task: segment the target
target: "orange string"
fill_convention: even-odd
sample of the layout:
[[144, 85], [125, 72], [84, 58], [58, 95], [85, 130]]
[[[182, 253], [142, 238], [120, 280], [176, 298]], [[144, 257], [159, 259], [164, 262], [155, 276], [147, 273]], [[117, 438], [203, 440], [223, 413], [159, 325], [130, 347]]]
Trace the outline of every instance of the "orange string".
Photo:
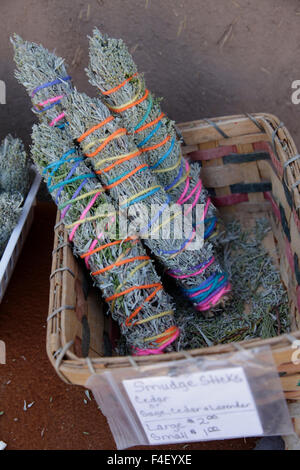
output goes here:
[[122, 87], [134, 77], [137, 75], [137, 72], [130, 77], [124, 80], [122, 83], [107, 91], [104, 91], [104, 92], [100, 90], [100, 92], [104, 95], [108, 95], [117, 91]]
[[[150, 301], [163, 287], [161, 283], [155, 283], [141, 286], [134, 286], [122, 292], [113, 295], [104, 299], [108, 302], [124, 295], [136, 289], [144, 289], [153, 287], [156, 289], [150, 294], [149, 294], [141, 305], [135, 309], [133, 313], [126, 319], [125, 323], [127, 326], [131, 326], [130, 322], [140, 311], [143, 307], [145, 303]], [[95, 276], [103, 273], [116, 267], [138, 260], [150, 260], [150, 256], [136, 256], [131, 258], [116, 262], [91, 274]], [[112, 133], [92, 154], [86, 154], [87, 157], [92, 158], [96, 156], [113, 138], [120, 134], [126, 134], [126, 128], [121, 128]], [[143, 168], [148, 167], [148, 164], [141, 164], [136, 168], [119, 180], [112, 184], [104, 187], [105, 190], [113, 188]], [[113, 115], [109, 117], [100, 123], [94, 126], [79, 137], [76, 141], [80, 142], [92, 133], [113, 119]], [[96, 172], [98, 174], [108, 171], [118, 165], [140, 154], [140, 150], [131, 155], [123, 158], [103, 169]], [[106, 244], [88, 252], [82, 255], [81, 258], [87, 257], [104, 249], [121, 243], [123, 240], [118, 240]], [[147, 89], [143, 97], [133, 103], [114, 111], [119, 112], [124, 111], [140, 103], [146, 99], [149, 93]], [[109, 94], [116, 91], [132, 78], [132, 76], [118, 86], [102, 94]], [[144, 149], [143, 151], [157, 148], [161, 146], [170, 139], [170, 135], [162, 142], [150, 148]], [[142, 130], [153, 125], [163, 117], [163, 113], [158, 118], [142, 128]], [[161, 342], [166, 339], [165, 335], [161, 340], [156, 342]], [[172, 331], [172, 327], [165, 332], [167, 335], [169, 331]], [[134, 237], [129, 237], [123, 241], [125, 242], [132, 238]]]
[[159, 285], [145, 300], [140, 306], [136, 308], [132, 314], [127, 318], [125, 322], [126, 326], [130, 326], [133, 324], [129, 324], [129, 321], [135, 317], [140, 311], [145, 303], [150, 301], [156, 294], [159, 290], [163, 289], [163, 285]]
[[150, 122], [149, 123], [144, 125], [138, 129], [133, 132], [136, 133], [137, 133], [147, 129], [148, 128], [154, 125], [160, 121], [164, 116], [165, 115], [162, 111], [161, 115], [154, 120]]
[[89, 257], [98, 252], [104, 249], [121, 243], [121, 242], [125, 242], [124, 243], [130, 240], [137, 240], [133, 237], [129, 237], [123, 240], [119, 240], [112, 242], [108, 243], [88, 252], [85, 253], [80, 256], [80, 258], [85, 259], [83, 258]]
[[131, 155], [129, 155], [121, 159], [105, 168], [97, 171], [95, 173], [100, 175], [101, 174], [110, 170], [116, 166], [123, 163], [124, 162], [136, 157], [137, 156], [141, 154], [141, 152], [139, 149], [138, 151]]
[[159, 143], [152, 146], [148, 147], [142, 149], [142, 152], [146, 152], [152, 150], [154, 150], [162, 146], [170, 139], [170, 135], [168, 135], [164, 140]]
[[160, 338], [158, 338], [154, 341], [157, 343], [160, 343], [164, 341], [169, 337], [172, 336], [172, 335], [176, 329], [176, 327], [174, 326], [172, 326], [164, 332], [165, 334], [165, 336]]
[[118, 129], [105, 139], [105, 140], [95, 151], [90, 154], [86, 154], [86, 157], [92, 158], [96, 156], [106, 145], [118, 135], [121, 134], [120, 136], [126, 134], [126, 130], [125, 128], [121, 128], [119, 129]]
[[85, 138], [96, 130], [100, 128], [107, 123], [113, 120], [115, 118], [112, 116], [110, 116], [98, 124], [94, 126], [88, 130], [77, 139], [77, 140], [79, 143], [83, 141]]
[[132, 262], [136, 260], [148, 260], [151, 258], [148, 256], [134, 256], [136, 257], [129, 258], [112, 264], [106, 267], [94, 272], [92, 272], [92, 275], [96, 276], [114, 268], [114, 267], [119, 266]]
[[138, 171], [143, 168], [148, 167], [148, 165], [146, 164], [142, 164], [140, 165], [134, 169], [129, 173], [119, 180], [112, 184], [107, 186], [104, 186], [104, 189], [110, 189], [116, 186], [121, 183], [134, 174]]
[[148, 96], [149, 95], [149, 91], [150, 90], [146, 89], [145, 94], [139, 99], [134, 102], [127, 105], [123, 107], [116, 108], [112, 106], [107, 105], [109, 109], [113, 110], [116, 113], [120, 113], [137, 105], [144, 101]]
[[112, 300], [114, 300], [133, 291], [133, 290], [137, 290], [155, 287], [157, 287], [161, 285], [161, 283], [152, 283], [154, 284], [150, 284], [138, 286], [134, 286], [127, 289], [119, 293], [118, 293], [106, 298], [105, 301], [108, 302]]

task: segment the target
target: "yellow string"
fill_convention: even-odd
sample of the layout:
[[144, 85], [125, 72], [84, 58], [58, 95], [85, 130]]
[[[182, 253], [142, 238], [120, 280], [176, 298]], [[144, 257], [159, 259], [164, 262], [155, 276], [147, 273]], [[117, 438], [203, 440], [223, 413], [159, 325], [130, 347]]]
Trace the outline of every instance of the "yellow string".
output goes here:
[[135, 152], [136, 154], [136, 150], [133, 151], [129, 153], [116, 156], [107, 158], [100, 161], [95, 164], [95, 169], [99, 168], [102, 164], [108, 162], [117, 160], [121, 160], [126, 157], [133, 155]]
[[189, 169], [182, 178], [173, 186], [167, 190], [165, 191], [167, 192], [171, 191], [181, 184], [181, 183], [185, 182], [187, 178], [189, 175]]
[[99, 188], [101, 189], [98, 189], [88, 192], [77, 197], [68, 201], [68, 205], [76, 202], [86, 198], [86, 197], [91, 196], [100, 192], [103, 192], [104, 190], [104, 188]]
[[82, 219], [78, 220], [75, 222], [69, 225], [66, 225], [66, 229], [68, 229], [72, 228], [77, 225], [80, 225], [84, 223], [93, 221], [99, 218], [115, 216], [117, 214], [114, 212], [106, 214], [100, 214]]
[[[127, 277], [117, 288], [115, 292], [116, 293], [118, 293], [122, 288], [135, 273], [140, 269], [150, 263], [150, 260], [147, 260], [141, 263], [132, 270]], [[118, 299], [114, 299], [111, 306], [111, 310], [113, 311], [115, 306], [116, 300]]]
[[[158, 339], [165, 336], [165, 332], [151, 337], [145, 338], [143, 340], [144, 342], [151, 341], [157, 339]], [[164, 342], [160, 343], [160, 345], [164, 343], [165, 342], [166, 342], [170, 339], [168, 334], [168, 337]]]
[[142, 324], [164, 316], [169, 315], [174, 315], [174, 311], [172, 310], [168, 310], [170, 311], [165, 311], [155, 315], [149, 317], [138, 321], [137, 320], [136, 324]]
[[155, 185], [153, 186], [148, 188], [137, 193], [129, 198], [123, 203], [122, 202], [122, 206], [127, 204], [131, 202], [131, 201], [148, 192], [149, 192], [154, 189], [159, 188], [164, 189], [159, 185]]
[[83, 147], [83, 153], [86, 153], [87, 149], [88, 150], [96, 144], [101, 143], [107, 138], [105, 137], [106, 138], [92, 140], [92, 141], [87, 144]]
[[219, 228], [217, 224], [216, 229], [216, 230], [212, 232], [212, 234], [208, 237], [207, 241], [208, 240], [213, 237], [217, 236], [219, 232]]
[[152, 230], [151, 228], [151, 234], [155, 233], [157, 231], [166, 224], [172, 220], [179, 215], [183, 214], [182, 213], [182, 211], [175, 213], [174, 215], [170, 217], [165, 221], [159, 225], [156, 229]]
[[142, 88], [142, 83], [140, 79], [138, 77], [138, 90], [135, 96], [129, 101], [123, 104], [121, 105], [123, 106], [113, 106], [107, 105], [110, 110], [115, 111], [116, 111], [121, 108], [126, 107], [131, 104], [135, 102], [139, 96], [141, 92]]
[[[103, 142], [108, 138], [107, 137], [100, 139], [96, 139], [85, 145], [82, 150], [85, 155], [89, 149], [94, 146]], [[111, 140], [111, 141], [122, 136], [123, 134], [124, 136], [126, 132], [124, 130], [124, 132], [120, 134], [120, 133], [114, 136]]]
[[154, 173], [162, 173], [174, 170], [175, 169], [180, 165], [182, 158], [182, 156], [181, 153], [178, 159], [177, 163], [170, 167], [161, 169], [153, 170]]
[[[131, 251], [132, 247], [130, 247], [126, 249], [124, 253], [123, 251], [114, 262], [114, 264], [118, 263], [120, 261]], [[104, 275], [104, 277], [108, 276], [109, 275], [109, 271], [107, 271]]]

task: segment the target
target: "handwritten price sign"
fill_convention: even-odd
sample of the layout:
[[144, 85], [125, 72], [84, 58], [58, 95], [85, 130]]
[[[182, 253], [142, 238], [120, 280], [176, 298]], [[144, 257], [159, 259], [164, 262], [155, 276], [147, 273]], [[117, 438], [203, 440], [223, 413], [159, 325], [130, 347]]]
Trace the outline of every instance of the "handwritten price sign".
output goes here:
[[194, 373], [173, 377], [166, 376], [130, 379], [123, 382], [124, 387], [142, 425], [150, 444], [159, 444], [255, 436], [261, 435], [263, 431], [253, 397], [242, 366], [225, 369]]

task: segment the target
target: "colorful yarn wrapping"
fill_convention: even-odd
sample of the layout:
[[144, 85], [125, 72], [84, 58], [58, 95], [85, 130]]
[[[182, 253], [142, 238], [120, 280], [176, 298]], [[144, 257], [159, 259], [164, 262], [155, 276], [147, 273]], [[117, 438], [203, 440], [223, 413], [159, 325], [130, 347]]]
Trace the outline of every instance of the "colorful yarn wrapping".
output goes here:
[[[147, 165], [142, 164], [134, 168], [134, 170], [127, 172], [127, 171], [117, 177], [110, 178], [107, 184], [103, 185], [105, 190], [110, 190], [120, 185], [139, 171], [146, 171]], [[86, 148], [85, 152], [87, 157], [92, 158], [115, 139], [119, 139], [126, 132], [125, 128], [118, 128], [107, 137], [98, 142], [100, 145], [92, 152], [87, 152], [87, 146], [82, 147]], [[118, 112], [122, 112], [126, 109], [131, 109], [138, 104], [143, 102], [148, 98], [149, 94], [146, 90], [141, 99], [135, 98], [125, 103], [122, 107], [122, 109], [114, 109]], [[42, 118], [46, 116], [48, 120], [51, 120], [50, 124], [52, 125], [56, 124], [59, 120], [66, 117], [64, 109], [59, 115], [52, 115], [53, 107], [51, 109], [41, 115]], [[176, 256], [180, 265], [181, 254], [185, 248], [191, 241], [191, 234], [187, 240], [183, 241], [179, 246], [177, 250], [173, 250], [170, 259]], [[171, 139], [170, 136], [166, 136], [155, 144], [146, 147], [142, 149], [142, 153], [161, 148]], [[91, 222], [96, 220], [95, 216], [86, 218], [84, 213], [79, 220], [73, 223], [68, 227], [73, 229], [78, 226], [87, 222]], [[158, 187], [154, 188], [154, 186], [138, 197], [146, 198], [146, 195], [153, 197], [158, 193]], [[172, 189], [181, 183], [183, 170], [181, 165], [179, 173], [172, 183]], [[57, 99], [56, 104], [60, 110], [62, 102]], [[159, 122], [156, 122], [156, 132], [158, 131], [161, 125], [158, 126]], [[100, 124], [96, 124], [93, 128], [97, 127], [104, 124], [102, 121]], [[170, 222], [177, 215], [176, 214], [169, 218]], [[60, 89], [58, 89], [58, 94], [55, 96], [61, 96]], [[66, 182], [61, 180], [60, 184], [63, 186]], [[91, 142], [88, 145], [91, 149]], [[128, 204], [132, 203], [128, 199]], [[74, 182], [73, 178], [71, 178], [73, 184]], [[172, 250], [163, 250], [167, 252]], [[92, 129], [88, 131], [84, 130], [89, 133]], [[111, 115], [107, 118], [111, 119]], [[47, 99], [52, 99], [50, 98], [46, 96]], [[68, 121], [70, 121], [69, 116], [68, 117]], [[151, 134], [155, 135], [156, 133]]]
[[[70, 221], [69, 236], [73, 241], [75, 250], [79, 250], [78, 242], [85, 226], [89, 232], [94, 225], [91, 219], [96, 220], [94, 208], [97, 206], [102, 188], [96, 179], [95, 174], [89, 172], [77, 149], [72, 149], [64, 154], [63, 161], [55, 161], [59, 152], [54, 152], [61, 140], [60, 135], [72, 145], [72, 138], [67, 135], [68, 130], [61, 105], [61, 97], [65, 89], [63, 85], [57, 92], [62, 80], [52, 80], [53, 75], [65, 76], [63, 63], [52, 54], [45, 50], [40, 46], [25, 43], [19, 38], [15, 36], [15, 46], [16, 59], [20, 67], [18, 78], [26, 87], [33, 97], [40, 93], [40, 106], [32, 108], [48, 126], [39, 125], [43, 127], [43, 135], [47, 137], [47, 144], [44, 144], [45, 154], [40, 137], [40, 131], [35, 131], [35, 138], [39, 137], [35, 142], [33, 154], [40, 169], [45, 171], [45, 162], [52, 151], [52, 156], [44, 175], [54, 197], [63, 209], [61, 216], [64, 221]], [[176, 339], [179, 333], [178, 328], [173, 325], [173, 330], [170, 337], [170, 321], [173, 317], [173, 308], [165, 308], [158, 314], [151, 314], [152, 304], [155, 300], [155, 309], [157, 313], [157, 305], [171, 306], [168, 295], [164, 292], [151, 262], [147, 257], [141, 264], [139, 260], [130, 262], [135, 266], [127, 276], [127, 271], [122, 266], [118, 268], [118, 272], [124, 272], [122, 285], [125, 286], [117, 292], [121, 297], [125, 296], [126, 283], [131, 284], [132, 273], [144, 266], [142, 279], [148, 271], [149, 282], [139, 286], [135, 284], [133, 292], [126, 295], [133, 299], [141, 299], [137, 302], [141, 307], [138, 313], [139, 318], [134, 318], [134, 323], [155, 321], [149, 340], [143, 333], [143, 341], [142, 354], [155, 354], [158, 347], [161, 352]], [[89, 250], [85, 259], [86, 263], [94, 265], [95, 255], [90, 253], [106, 235], [98, 232], [87, 245], [89, 245]], [[143, 300], [137, 289], [142, 293], [151, 290], [154, 277], [160, 286], [159, 290], [155, 289], [155, 294], [151, 293]], [[73, 228], [74, 215], [82, 203], [85, 197], [89, 198], [91, 194], [90, 203], [80, 212]], [[35, 63], [35, 53], [44, 55], [44, 59], [39, 63], [45, 63], [47, 68], [42, 71]], [[48, 73], [49, 79], [41, 86], [37, 78], [42, 75], [46, 78]], [[138, 246], [138, 252], [145, 252], [141, 244], [134, 242], [134, 247]], [[110, 273], [104, 273], [103, 275], [95, 276], [96, 282], [103, 276]], [[107, 218], [109, 224], [114, 220], [114, 216]], [[98, 187], [97, 192], [85, 190]], [[164, 333], [163, 324], [169, 325]], [[115, 311], [119, 310], [120, 306], [115, 306]], [[121, 261], [119, 255], [115, 262]], [[60, 132], [63, 128], [67, 132]], [[63, 164], [63, 171], [59, 171]], [[102, 193], [101, 197], [108, 197]], [[160, 317], [164, 323], [156, 323], [161, 321]], [[137, 247], [133, 249], [137, 253]], [[141, 317], [141, 309], [144, 317]], [[150, 331], [149, 327], [144, 331]], [[124, 333], [128, 330], [126, 326]], [[143, 311], [147, 312], [146, 317]], [[84, 166], [85, 170], [81, 173]]]
[[[147, 94], [147, 105], [139, 100], [140, 96], [144, 98], [148, 90], [145, 86], [143, 78], [139, 75], [132, 59], [123, 42], [109, 38], [95, 29], [90, 40], [90, 64], [88, 74], [91, 84], [97, 86], [103, 96], [103, 100], [113, 113], [121, 114], [123, 124], [134, 137], [137, 147], [149, 155], [150, 169], [156, 173], [157, 177], [164, 185], [165, 190], [170, 192], [171, 200], [181, 205], [191, 201], [190, 207], [186, 210], [185, 215], [193, 214], [193, 210], [199, 202], [205, 202], [205, 216], [208, 220], [203, 220], [204, 226], [204, 239], [210, 241], [217, 234], [218, 228], [217, 218], [214, 212], [215, 208], [210, 209], [211, 201], [207, 197], [200, 178], [196, 179], [194, 168], [192, 177], [188, 162], [183, 160], [176, 137], [176, 131], [173, 125], [161, 111], [158, 104], [154, 102], [151, 92]], [[212, 297], [212, 306], [219, 297], [218, 286], [214, 284], [215, 292], [215, 297]], [[117, 63], [122, 62], [121, 74], [113, 65], [115, 59]], [[122, 81], [122, 73], [127, 73], [130, 77]], [[130, 108], [126, 107], [128, 98], [132, 96]], [[176, 162], [171, 164], [167, 161], [172, 157], [172, 163], [177, 153]], [[155, 151], [161, 148], [165, 148], [161, 155]], [[226, 294], [230, 289], [230, 285], [227, 280]], [[116, 83], [114, 87], [109, 87], [107, 83]], [[165, 250], [160, 253], [171, 253], [171, 250]], [[170, 139], [169, 148], [165, 147]], [[198, 230], [195, 224], [193, 230]], [[185, 174], [182, 173], [185, 165]], [[101, 72], [105, 69], [105, 74]]]
[[[75, 170], [78, 170], [79, 165], [83, 165], [84, 161], [82, 157], [76, 157], [77, 151], [75, 148], [67, 151], [63, 155], [59, 160], [46, 166], [42, 172], [46, 179], [48, 187], [51, 192], [58, 190], [54, 200], [58, 202], [67, 186], [77, 181], [83, 180], [73, 194], [71, 200], [66, 201], [64, 204], [66, 208], [70, 207], [69, 201], [73, 201], [84, 188], [84, 184], [90, 179], [91, 173], [80, 174], [73, 177]], [[132, 352], [133, 355], [147, 355], [163, 353], [165, 349], [175, 341], [179, 335], [178, 327], [172, 326], [170, 331], [169, 327], [164, 334], [159, 334], [143, 340], [154, 347], [141, 349], [134, 346]], [[143, 320], [132, 322], [146, 303], [151, 301], [157, 293], [163, 289], [161, 282], [154, 284], [147, 284], [133, 287], [108, 297], [105, 300], [109, 302], [126, 295], [130, 290], [155, 289], [146, 298], [142, 304], [138, 306], [125, 321], [126, 327], [134, 326], [135, 324], [140, 322], [151, 321], [151, 317]], [[95, 247], [102, 237], [101, 234], [91, 242], [89, 250], [81, 255], [81, 258], [87, 260], [95, 254], [112, 246], [131, 241], [136, 244], [139, 240], [129, 238], [122, 240], [118, 240], [102, 245], [95, 249]], [[105, 273], [111, 270], [116, 266], [127, 264], [137, 261], [141, 261], [150, 260], [149, 256], [137, 256], [123, 260], [117, 261], [97, 271], [91, 272], [94, 277]], [[95, 193], [81, 214], [79, 220], [84, 219], [87, 214], [92, 208], [103, 191], [101, 190], [94, 190]], [[61, 167], [67, 164], [70, 166], [67, 177], [52, 186], [52, 181]], [[169, 310], [152, 316], [154, 319], [166, 315], [173, 315], [173, 310]], [[75, 225], [69, 236], [69, 240], [73, 241], [77, 229], [79, 225], [75, 221]], [[62, 215], [62, 221], [66, 215], [67, 211]]]

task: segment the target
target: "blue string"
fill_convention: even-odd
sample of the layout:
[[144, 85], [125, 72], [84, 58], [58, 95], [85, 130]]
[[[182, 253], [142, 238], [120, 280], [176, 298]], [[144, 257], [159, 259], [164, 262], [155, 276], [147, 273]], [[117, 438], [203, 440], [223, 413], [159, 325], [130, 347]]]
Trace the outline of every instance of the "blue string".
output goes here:
[[[80, 165], [80, 161], [75, 163], [67, 175], [66, 180], [68, 181], [75, 172], [76, 168]], [[56, 194], [56, 199], [55, 201], [57, 205], [61, 196], [61, 194], [65, 185], [63, 185], [58, 191], [57, 196]]]
[[44, 175], [49, 169], [53, 168], [53, 170], [50, 175], [48, 179], [47, 184], [49, 186], [51, 184], [52, 178], [59, 167], [67, 161], [67, 157], [72, 154], [76, 152], [76, 149], [74, 148], [72, 149], [71, 149], [64, 154], [63, 155], [60, 160], [57, 161], [50, 164], [44, 168], [43, 173]]
[[196, 303], [202, 302], [207, 299], [210, 295], [214, 293], [215, 294], [227, 283], [227, 279], [223, 278], [219, 283], [219, 279], [215, 279], [211, 286], [206, 292], [202, 293], [197, 296], [190, 298], [194, 301], [192, 302], [198, 302]]
[[214, 279], [217, 274], [218, 273], [215, 273], [210, 276], [198, 286], [197, 286], [193, 288], [185, 288], [181, 289], [188, 295], [188, 294], [192, 294], [198, 291], [203, 288], [207, 287], [208, 284]]
[[182, 161], [180, 169], [177, 176], [175, 178], [169, 185], [164, 188], [166, 191], [170, 189], [178, 182], [182, 175], [183, 171], [183, 163]]
[[206, 219], [206, 223], [207, 222], [211, 220], [212, 220], [212, 222], [209, 227], [205, 230], [204, 235], [204, 239], [206, 239], [210, 236], [214, 229], [216, 225], [217, 218], [215, 217], [213, 217], [211, 218]]
[[71, 76], [65, 76], [67, 77], [60, 78], [53, 81], [52, 82], [48, 82], [39, 86], [34, 89], [32, 93], [32, 98], [39, 90], [58, 84], [60, 84], [65, 81], [71, 80]]
[[[116, 177], [108, 181], [107, 185], [108, 185], [112, 184], [116, 182], [131, 172], [133, 170], [129, 170]], [[147, 167], [144, 167], [138, 170], [137, 173], [138, 173], [145, 170], [149, 169], [148, 165]]]
[[148, 107], [145, 113], [145, 114], [141, 120], [134, 128], [134, 130], [138, 130], [144, 123], [148, 117], [152, 108], [153, 102], [151, 94], [149, 97], [149, 102]]
[[49, 191], [52, 192], [56, 189], [61, 187], [67, 184], [69, 184], [82, 179], [87, 178], [96, 178], [96, 175], [93, 173], [89, 173], [91, 174], [79, 175], [75, 177], [61, 182], [49, 187]]
[[162, 188], [160, 187], [152, 189], [150, 192], [149, 192], [143, 195], [137, 197], [129, 203], [126, 204], [121, 207], [129, 207], [137, 202], [138, 202], [145, 199], [154, 194]]
[[147, 227], [142, 229], [140, 232], [142, 234], [152, 226], [154, 222], [158, 219], [165, 209], [169, 206], [170, 202], [170, 198], [168, 195], [166, 201], [163, 206], [157, 213], [149, 223]]
[[138, 148], [143, 147], [153, 136], [158, 130], [162, 124], [162, 121], [160, 121], [157, 125], [145, 138], [145, 139], [138, 144], [137, 145]]
[[188, 239], [186, 239], [178, 250], [168, 250], [170, 251], [164, 250], [159, 250], [159, 253], [164, 254], [174, 254], [184, 249], [184, 248], [188, 243], [191, 239], [193, 235], [194, 232], [192, 230], [191, 235]]
[[57, 105], [57, 104], [61, 102], [61, 99], [60, 99], [55, 102], [45, 107], [40, 110], [36, 107], [34, 106], [35, 111], [38, 113], [42, 113], [52, 108]]
[[[86, 178], [79, 186], [74, 193], [71, 199], [75, 199], [79, 194], [88, 180], [88, 178]], [[66, 210], [64, 216], [65, 217], [72, 204], [69, 204], [66, 208]], [[60, 210], [63, 208], [59, 207], [59, 211]]]
[[59, 129], [64, 129], [66, 125], [70, 124], [69, 123], [67, 120], [65, 123], [58, 125], [54, 126]]
[[227, 279], [222, 279], [224, 280], [220, 281], [218, 285], [216, 287], [215, 285], [204, 294], [201, 295], [196, 297], [190, 298], [193, 302], [196, 301], [194, 302], [200, 303], [206, 301], [206, 302], [215, 295], [222, 290], [222, 289], [227, 283]]
[[[228, 279], [226, 273], [214, 273], [214, 274], [210, 276], [207, 280], [202, 283], [197, 287], [190, 289], [183, 289], [184, 293], [195, 302], [202, 301], [208, 298], [212, 293], [212, 292], [216, 293], [226, 284]], [[209, 289], [205, 292], [199, 292], [199, 295], [195, 296], [196, 297], [191, 297], [191, 295], [201, 290], [202, 290], [208, 286], [210, 282], [212, 282]], [[224, 277], [220, 282], [220, 280], [224, 275]], [[217, 289], [214, 288], [217, 286]]]
[[173, 137], [172, 141], [169, 148], [165, 154], [152, 166], [150, 166], [150, 169], [153, 170], [157, 168], [170, 154], [175, 144], [175, 137]]

